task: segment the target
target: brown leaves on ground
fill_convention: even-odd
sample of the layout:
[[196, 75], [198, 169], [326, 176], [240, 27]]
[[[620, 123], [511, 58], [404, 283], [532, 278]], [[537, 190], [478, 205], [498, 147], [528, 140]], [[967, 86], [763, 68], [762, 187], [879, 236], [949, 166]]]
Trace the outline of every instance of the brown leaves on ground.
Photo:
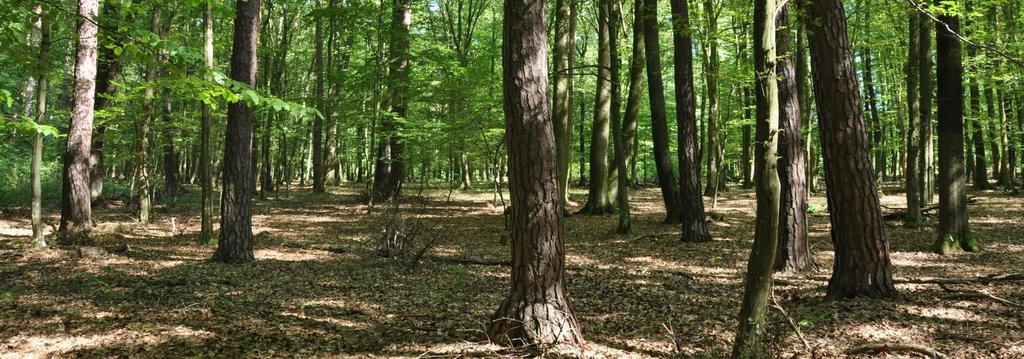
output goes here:
[[[228, 266], [207, 261], [214, 248], [195, 245], [199, 221], [193, 193], [172, 209], [159, 208], [151, 225], [132, 224], [128, 207], [98, 209], [95, 246], [108, 248], [128, 244], [128, 251], [76, 257], [74, 247], [23, 250], [29, 244], [28, 210], [7, 209], [0, 224], [0, 358], [65, 356], [84, 357], [274, 357], [278, 356], [405, 357], [496, 357], [521, 355], [487, 344], [482, 329], [508, 290], [509, 269], [501, 265], [463, 265], [438, 258], [474, 258], [496, 263], [507, 258], [501, 206], [488, 191], [456, 193], [449, 200], [447, 191], [427, 191], [403, 204], [404, 211], [422, 221], [439, 221], [444, 237], [413, 271], [374, 253], [374, 243], [381, 231], [379, 216], [368, 218], [353, 185], [319, 197], [305, 191], [255, 204], [256, 263]], [[720, 199], [711, 224], [714, 243], [680, 243], [678, 228], [659, 224], [664, 215], [656, 188], [633, 191], [634, 232], [626, 236], [615, 235], [615, 216], [574, 216], [566, 219], [567, 289], [586, 341], [585, 354], [590, 357], [677, 357], [719, 358], [729, 353], [742, 289], [742, 273], [753, 235], [753, 194], [733, 190]], [[822, 300], [832, 261], [824, 197], [814, 196], [810, 219], [813, 250], [822, 272], [778, 275], [775, 295], [813, 348], [808, 351], [778, 311], [772, 311], [769, 328], [780, 357], [841, 357], [844, 350], [864, 343], [887, 342], [925, 345], [953, 357], [1024, 358], [1024, 317], [1018, 308], [981, 297], [946, 291], [934, 284], [898, 284], [899, 298], [884, 300], [863, 299], [835, 302]], [[969, 278], [1024, 269], [1024, 210], [1021, 199], [991, 191], [979, 193], [971, 207], [972, 229], [986, 250], [943, 257], [928, 252], [935, 235], [932, 228], [905, 229], [895, 222], [886, 223], [897, 279]], [[981, 290], [1016, 303], [1024, 302], [1024, 289], [1018, 281], [957, 285], [957, 289]], [[882, 203], [893, 208], [902, 206], [902, 196], [888, 189]], [[173, 217], [178, 231], [170, 232]]]

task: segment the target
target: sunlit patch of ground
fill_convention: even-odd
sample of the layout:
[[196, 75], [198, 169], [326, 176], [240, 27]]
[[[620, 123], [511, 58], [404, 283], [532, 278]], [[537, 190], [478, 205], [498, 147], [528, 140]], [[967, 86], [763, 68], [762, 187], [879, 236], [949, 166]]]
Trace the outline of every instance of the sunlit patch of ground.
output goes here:
[[[415, 268], [379, 255], [377, 247], [391, 204], [376, 203], [372, 217], [358, 200], [362, 185], [344, 186], [319, 195], [299, 187], [254, 201], [255, 264], [229, 265], [208, 262], [214, 247], [196, 244], [199, 227], [197, 191], [189, 192], [173, 206], [157, 206], [151, 224], [134, 223], [134, 210], [114, 203], [96, 208], [95, 246], [109, 248], [128, 243], [128, 252], [76, 259], [73, 248], [27, 249], [30, 234], [27, 208], [4, 209], [0, 224], [0, 347], [1, 358], [65, 356], [252, 357], [300, 356], [357, 357], [508, 357], [520, 354], [486, 343], [485, 324], [509, 291], [509, 268], [500, 264], [461, 265], [443, 261], [447, 258], [479, 259], [499, 263], [509, 257], [504, 216], [509, 194], [496, 195], [487, 183], [469, 191], [409, 186], [400, 208], [406, 220], [424, 225], [438, 241]], [[627, 235], [615, 235], [616, 215], [565, 217], [566, 289], [587, 344], [583, 356], [598, 358], [669, 357], [719, 358], [729, 354], [753, 232], [754, 195], [733, 185], [716, 200], [705, 198], [714, 243], [681, 243], [679, 227], [663, 225], [664, 211], [659, 188], [645, 187], [632, 190], [633, 231]], [[789, 313], [812, 349], [806, 348], [783, 316], [772, 310], [768, 323], [769, 339], [781, 357], [841, 357], [844, 349], [869, 342], [910, 342], [932, 346], [955, 358], [1024, 358], [1024, 316], [1018, 308], [985, 298], [947, 291], [933, 284], [903, 282], [931, 278], [970, 278], [1024, 269], [1024, 200], [996, 191], [971, 193], [972, 230], [986, 250], [977, 254], [957, 253], [944, 257], [928, 252], [935, 235], [933, 227], [905, 228], [897, 220], [885, 223], [899, 296], [895, 298], [827, 301], [823, 298], [833, 263], [826, 200], [820, 193], [810, 198], [809, 233], [818, 272], [778, 274], [774, 298]], [[1019, 282], [954, 285], [952, 289], [982, 291], [1013, 302], [1024, 303], [1024, 286]], [[904, 208], [904, 195], [888, 183], [881, 198], [886, 214]], [[572, 213], [585, 203], [585, 191], [575, 188], [568, 209]], [[48, 222], [55, 224], [57, 209], [47, 208]], [[935, 224], [933, 211], [925, 218]]]

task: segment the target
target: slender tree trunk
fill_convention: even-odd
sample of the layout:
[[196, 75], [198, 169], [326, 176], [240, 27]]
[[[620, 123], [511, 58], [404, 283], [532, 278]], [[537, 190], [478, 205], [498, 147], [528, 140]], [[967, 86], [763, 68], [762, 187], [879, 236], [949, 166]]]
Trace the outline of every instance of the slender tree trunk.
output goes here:
[[990, 141], [990, 152], [992, 156], [992, 178], [997, 180], [1000, 178], [1001, 164], [1001, 155], [996, 124], [998, 120], [995, 111], [995, 93], [991, 84], [984, 90], [985, 91], [988, 126]]
[[[105, 109], [111, 102], [109, 96], [115, 92], [116, 87], [112, 79], [118, 76], [122, 70], [122, 64], [121, 57], [115, 54], [113, 48], [101, 45], [98, 49], [96, 84], [96, 94], [94, 102], [94, 112]], [[96, 128], [93, 133], [90, 160], [90, 190], [91, 200], [95, 202], [102, 197], [104, 186], [104, 154], [106, 125], [101, 123]], [[119, 13], [119, 5], [115, 2], [110, 2], [103, 5], [101, 19], [111, 19]], [[129, 16], [125, 19], [116, 19], [119, 21], [124, 20], [125, 23], [131, 23], [133, 17]]]
[[[752, 167], [753, 163], [751, 148], [753, 144], [752, 141], [752, 126], [748, 124], [744, 124], [741, 128], [742, 149], [741, 154], [741, 166], [742, 188], [754, 188]], [[744, 86], [741, 91], [742, 101], [744, 109], [744, 120], [751, 119], [750, 89]]]
[[[254, 261], [251, 221], [252, 176], [252, 127], [253, 109], [246, 104], [239, 102], [228, 105], [228, 120], [225, 137], [224, 166], [222, 185], [221, 216], [221, 224], [217, 250], [213, 253], [213, 260], [228, 263], [239, 263]], [[231, 61], [231, 78], [250, 87], [255, 86], [257, 66], [259, 36], [260, 0], [236, 1], [236, 13]]]
[[720, 118], [718, 84], [719, 71], [718, 34], [718, 11], [713, 0], [703, 0], [704, 12], [707, 24], [707, 68], [705, 74], [707, 97], [707, 111], [706, 115], [707, 127], [708, 169], [707, 178], [707, 184], [704, 194], [717, 199], [719, 186], [723, 182], [720, 178], [724, 163], [724, 156], [719, 124]]
[[[391, 60], [388, 73], [390, 112], [397, 118], [404, 119], [408, 117], [409, 61], [409, 48], [410, 28], [412, 20], [412, 0], [395, 0], [392, 13], [391, 45], [389, 49], [389, 56]], [[399, 133], [396, 123], [389, 116], [382, 119], [382, 132], [385, 136], [381, 140], [381, 147], [387, 147], [387, 151], [379, 154], [387, 157], [380, 157], [378, 161], [386, 161], [383, 166], [387, 168], [382, 175], [375, 177], [379, 179], [375, 189], [378, 198], [385, 200], [395, 198], [400, 194], [401, 185], [405, 177], [404, 141]], [[379, 163], [378, 170], [382, 167]]]
[[[35, 105], [35, 120], [37, 124], [42, 124], [46, 118], [46, 101], [48, 88], [48, 67], [50, 42], [49, 22], [44, 13], [41, 5], [37, 5], [35, 11], [37, 17], [32, 32], [32, 37], [39, 45], [37, 76], [35, 94], [36, 98]], [[33, 152], [31, 172], [32, 201], [31, 206], [32, 234], [32, 246], [37, 248], [47, 247], [42, 218], [41, 162], [43, 147], [43, 139], [41, 134], [36, 131], [33, 141]], [[26, 115], [30, 115], [31, 101], [26, 97]]]
[[[135, 183], [137, 194], [136, 202], [138, 206], [137, 215], [139, 223], [149, 223], [152, 205], [151, 201], [152, 195], [150, 185], [149, 163], [152, 126], [156, 111], [156, 91], [155, 84], [158, 72], [157, 64], [146, 65], [145, 76], [146, 87], [144, 91], [143, 108], [143, 115], [136, 120], [136, 136]], [[150, 32], [160, 34], [162, 10], [161, 6], [154, 6], [151, 13]]]
[[[210, 146], [211, 136], [212, 110], [210, 105], [203, 103], [202, 108], [200, 150], [200, 162], [198, 167], [201, 187], [201, 228], [199, 238], [199, 244], [208, 244], [212, 242], [213, 228], [212, 222], [213, 212], [213, 181]], [[213, 71], [214, 52], [213, 37], [214, 22], [210, 0], [206, 0], [203, 5], [204, 44], [203, 51], [204, 65], [207, 71]], [[213, 80], [209, 73], [206, 77], [207, 81]]]
[[871, 171], [862, 106], [848, 40], [845, 11], [841, 0], [818, 0], [811, 2], [805, 0], [805, 24], [808, 30], [815, 83], [814, 88], [820, 123], [821, 148], [824, 158], [832, 238], [835, 249], [835, 262], [827, 293], [829, 298], [844, 298], [860, 296], [888, 296], [895, 293], [887, 244], [884, 234], [880, 203]]
[[63, 157], [64, 163], [62, 179], [62, 208], [59, 232], [60, 237], [67, 241], [74, 241], [79, 238], [87, 238], [92, 227], [91, 210], [91, 199], [89, 187], [89, 163], [93, 117], [97, 56], [97, 27], [96, 17], [99, 5], [97, 0], [79, 0], [77, 13], [78, 17], [77, 31], [78, 37], [74, 75], [75, 84], [72, 109], [68, 131], [66, 150]]
[[815, 119], [812, 119], [811, 102], [809, 78], [809, 68], [807, 52], [805, 44], [806, 34], [804, 25], [798, 21], [797, 29], [796, 46], [795, 52], [796, 56], [796, 83], [800, 106], [801, 122], [806, 125], [805, 151], [806, 157], [806, 195], [817, 191], [818, 159], [817, 153], [814, 149], [814, 127]]
[[610, 122], [613, 110], [612, 97], [614, 79], [612, 72], [612, 27], [610, 23], [610, 0], [600, 0], [598, 6], [598, 63], [595, 98], [594, 117], [591, 136], [589, 161], [590, 162], [588, 200], [579, 213], [589, 215], [599, 215], [613, 213], [608, 195], [607, 179], [608, 175], [608, 151]]
[[996, 96], [999, 107], [999, 124], [998, 122], [1000, 136], [999, 140], [1003, 152], [1001, 156], [1002, 162], [1000, 166], [999, 178], [997, 183], [1011, 189], [1013, 185], [1012, 179], [1014, 170], [1015, 154], [1009, 135], [1011, 131], [1009, 124], [1010, 124], [1009, 115], [1012, 110], [1010, 104], [1010, 97], [1006, 95], [1004, 90], [996, 89]]
[[677, 159], [679, 164], [682, 217], [682, 240], [686, 242], [706, 242], [712, 239], [705, 220], [704, 206], [701, 193], [696, 144], [698, 140], [697, 131], [696, 105], [693, 88], [693, 48], [687, 0], [672, 0], [671, 4], [673, 23], [674, 64], [675, 92], [677, 107], [676, 117], [678, 134], [677, 139], [678, 146]]
[[780, 200], [778, 248], [775, 269], [786, 271], [809, 271], [817, 269], [807, 238], [806, 191], [805, 162], [801, 124], [802, 114], [796, 75], [796, 60], [794, 56], [791, 24], [789, 19], [788, 6], [784, 5], [779, 12], [776, 24], [776, 52], [781, 55], [777, 57], [779, 123], [778, 148], [779, 155], [778, 166], [778, 177], [781, 183]]
[[[883, 133], [883, 125], [879, 116], [877, 103], [878, 99], [876, 93], [870, 47], [865, 47], [863, 54], [864, 68], [863, 74], [864, 82], [866, 88], [868, 109], [870, 114], [871, 120], [872, 153], [874, 158], [874, 163], [873, 168], [876, 181], [880, 183], [884, 178], [886, 165], [886, 157]], [[869, 31], [867, 36], [871, 36]]]
[[180, 179], [181, 175], [179, 171], [180, 161], [181, 155], [174, 143], [174, 139], [177, 138], [177, 132], [174, 128], [174, 124], [172, 114], [173, 108], [170, 88], [164, 88], [163, 93], [164, 108], [162, 114], [162, 119], [165, 125], [163, 133], [164, 137], [163, 154], [164, 158], [164, 195], [166, 201], [173, 201], [180, 187]]
[[577, 347], [583, 343], [576, 320], [567, 300], [563, 282], [565, 257], [563, 241], [565, 235], [559, 194], [557, 159], [548, 92], [546, 4], [544, 0], [507, 0], [504, 6], [503, 66], [504, 70], [504, 104], [510, 169], [511, 217], [512, 280], [509, 294], [492, 317], [487, 329], [488, 338], [493, 342], [504, 345], [565, 344]]
[[757, 206], [754, 242], [748, 262], [743, 299], [739, 316], [737, 333], [732, 352], [732, 358], [770, 358], [770, 349], [765, 342], [769, 298], [772, 293], [772, 278], [780, 228], [780, 184], [776, 153], [779, 124], [780, 99], [776, 69], [776, 22], [777, 4], [775, 0], [754, 0], [754, 57], [756, 108], [755, 174]]
[[576, 15], [575, 0], [555, 0], [555, 40], [553, 48], [553, 60], [555, 74], [553, 117], [555, 138], [557, 146], [557, 153], [561, 202], [563, 209], [568, 200], [569, 174], [570, 169], [572, 137], [571, 133], [572, 125], [573, 74], [572, 66], [575, 49], [575, 29], [574, 24]]
[[622, 127], [620, 70], [621, 64], [618, 54], [618, 40], [619, 26], [622, 22], [622, 16], [619, 1], [608, 1], [609, 19], [609, 26], [611, 61], [611, 77], [612, 81], [611, 88], [611, 125], [614, 147], [612, 173], [608, 181], [610, 185], [614, 186], [615, 190], [609, 192], [609, 196], [614, 195], [618, 210], [619, 219], [616, 233], [623, 234], [629, 233], [631, 225], [626, 171], [627, 151], [624, 147], [625, 141]]
[[676, 183], [675, 172], [669, 152], [667, 117], [665, 109], [664, 86], [662, 76], [662, 68], [660, 58], [659, 30], [657, 20], [657, 0], [644, 0], [644, 42], [649, 92], [650, 109], [652, 121], [652, 130], [654, 149], [654, 157], [658, 176], [658, 180], [667, 213], [664, 224], [682, 224], [682, 210], [679, 199], [679, 187]]
[[[325, 192], [325, 165], [323, 155], [323, 120], [321, 116], [314, 116], [313, 122], [312, 135], [313, 187], [313, 191], [317, 193], [321, 193]], [[315, 44], [314, 57], [314, 71], [316, 75], [315, 91], [314, 95], [318, 110], [321, 114], [326, 113], [326, 100], [324, 94], [323, 41], [322, 16], [317, 16], [315, 24], [315, 31], [314, 40]], [[316, 9], [322, 9], [322, 0], [316, 0], [315, 5]]]
[[955, 37], [960, 29], [958, 16], [943, 14], [938, 17], [945, 25], [936, 23], [936, 57], [938, 106], [939, 164], [939, 235], [934, 245], [934, 250], [941, 254], [947, 254], [958, 246], [970, 252], [979, 251], [979, 246], [969, 231], [969, 218], [967, 210], [966, 177], [964, 172], [963, 107], [963, 66], [959, 39]]
[[[635, 1], [633, 25], [632, 51], [629, 68], [629, 85], [625, 109], [624, 120], [621, 127], [623, 148], [625, 160], [629, 164], [633, 179], [636, 179], [636, 135], [639, 118], [644, 87], [645, 52], [643, 34], [643, 0]], [[618, 188], [618, 172], [627, 170], [615, 164], [611, 172], [615, 175], [612, 181], [613, 187]], [[613, 205], [620, 206], [617, 190]]]
[[933, 94], [933, 73], [931, 53], [931, 27], [926, 25], [931, 23], [931, 19], [924, 14], [920, 14], [921, 19], [919, 43], [919, 55], [920, 117], [919, 126], [920, 130], [919, 161], [920, 178], [919, 197], [922, 206], [932, 203], [934, 198], [934, 150], [932, 136], [932, 119], [931, 115]]
[[911, 227], [920, 225], [923, 221], [921, 210], [921, 192], [919, 188], [922, 184], [920, 179], [921, 165], [921, 153], [920, 149], [922, 144], [921, 133], [921, 105], [919, 93], [920, 68], [921, 64], [920, 57], [920, 34], [921, 18], [916, 8], [909, 11], [909, 33], [908, 62], [906, 70], [907, 98], [909, 111], [908, 122], [907, 157], [905, 175], [907, 214], [905, 218], [905, 225]]

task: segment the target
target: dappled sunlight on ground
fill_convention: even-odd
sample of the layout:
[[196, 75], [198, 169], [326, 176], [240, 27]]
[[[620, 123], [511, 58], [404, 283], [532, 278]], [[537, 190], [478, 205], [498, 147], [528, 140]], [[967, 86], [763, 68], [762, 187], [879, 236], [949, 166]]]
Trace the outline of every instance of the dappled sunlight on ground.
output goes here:
[[[414, 267], [380, 255], [377, 247], [387, 221], [388, 203], [376, 203], [372, 218], [358, 196], [362, 184], [329, 188], [328, 194], [314, 194], [304, 187], [254, 201], [255, 264], [230, 265], [208, 262], [214, 247], [196, 244], [199, 228], [197, 191], [188, 192], [172, 206], [156, 206], [152, 224], [135, 224], [132, 209], [114, 205], [97, 207], [93, 246], [110, 249], [127, 243], [129, 251], [78, 258], [72, 246], [29, 250], [28, 209], [6, 209], [0, 221], [0, 278], [12, 284], [0, 289], [0, 358], [66, 356], [273, 357], [277, 356], [366, 357], [508, 357], [521, 354], [488, 344], [482, 330], [509, 290], [508, 248], [503, 205], [491, 188], [481, 183], [478, 189], [464, 191], [410, 186], [399, 208], [407, 222], [424, 226], [437, 242]], [[733, 187], [722, 193], [713, 210], [711, 198], [704, 198], [714, 243], [681, 243], [679, 226], [663, 226], [664, 209], [658, 187], [643, 187], [632, 191], [633, 230], [629, 235], [615, 235], [616, 215], [565, 217], [566, 291], [587, 343], [583, 356], [598, 358], [669, 357], [719, 358], [730, 351], [753, 231], [754, 193]], [[777, 274], [775, 295], [819, 357], [840, 357], [844, 349], [868, 342], [910, 342], [932, 346], [954, 357], [1024, 357], [1024, 317], [1017, 308], [982, 297], [947, 291], [934, 284], [905, 282], [932, 278], [972, 278], [1024, 269], [1024, 208], [1021, 199], [997, 191], [979, 192], [971, 205], [972, 229], [986, 251], [939, 256], [930, 253], [934, 227], [906, 228], [896, 220], [885, 223], [899, 296], [883, 300], [826, 301], [823, 297], [833, 262], [826, 201], [820, 194], [811, 197], [810, 241], [818, 272]], [[772, 310], [766, 327], [781, 358], [810, 356], [784, 317]], [[1024, 303], [1024, 287], [1018, 281], [957, 285], [951, 289], [982, 291], [1013, 302]], [[903, 193], [886, 186], [882, 200], [886, 213], [903, 208]], [[577, 211], [586, 199], [585, 190], [573, 189], [569, 212]], [[473, 265], [457, 264], [451, 259], [480, 261]], [[47, 209], [48, 220], [57, 221], [55, 209]]]

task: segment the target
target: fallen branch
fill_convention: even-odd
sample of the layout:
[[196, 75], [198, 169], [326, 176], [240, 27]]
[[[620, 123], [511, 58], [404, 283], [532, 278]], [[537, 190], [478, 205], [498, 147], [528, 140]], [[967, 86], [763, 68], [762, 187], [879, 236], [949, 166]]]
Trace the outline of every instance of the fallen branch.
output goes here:
[[908, 279], [899, 281], [899, 283], [924, 284], [984, 284], [986, 285], [994, 282], [1007, 281], [1024, 281], [1024, 273], [1011, 273], [1007, 274], [996, 274], [987, 276], [972, 278], [936, 278], [914, 279]]
[[1005, 305], [1015, 307], [1022, 307], [1022, 305], [1018, 303], [1002, 298], [996, 296], [986, 292], [978, 290], [962, 290], [950, 288], [946, 284], [942, 283], [937, 283], [942, 289], [948, 292], [961, 294], [966, 295], [971, 297], [982, 298], [987, 298]]
[[433, 256], [432, 259], [451, 264], [474, 265], [508, 266], [511, 266], [511, 260], [482, 259], [462, 257], [451, 257]]
[[901, 353], [915, 353], [923, 355], [929, 358], [948, 358], [948, 356], [932, 348], [923, 345], [917, 344], [885, 343], [875, 343], [871, 344], [866, 344], [850, 348], [843, 353], [847, 355], [869, 354], [890, 353], [894, 352]]
[[797, 336], [805, 347], [807, 348], [807, 350], [813, 353], [814, 349], [805, 338], [802, 333], [798, 326], [793, 319], [784, 309], [777, 301], [773, 292], [771, 296], [772, 303], [771, 307], [776, 310], [780, 312], [782, 316], [786, 319], [788, 324], [795, 332]]

